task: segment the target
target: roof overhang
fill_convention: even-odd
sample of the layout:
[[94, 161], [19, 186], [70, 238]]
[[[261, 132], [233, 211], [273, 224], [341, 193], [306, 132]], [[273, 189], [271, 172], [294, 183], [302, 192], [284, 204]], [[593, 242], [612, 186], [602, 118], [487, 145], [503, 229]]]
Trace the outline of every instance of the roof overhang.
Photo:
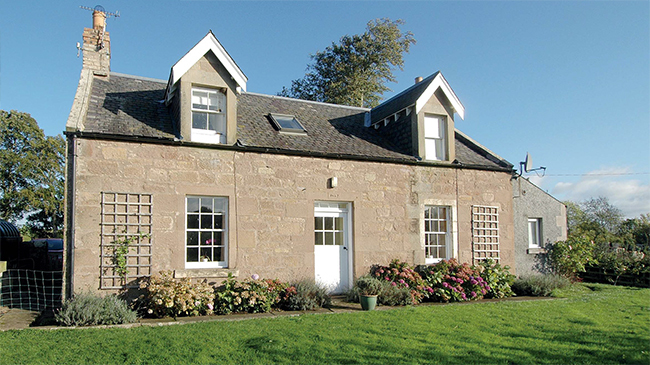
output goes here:
[[463, 119], [465, 112], [464, 107], [442, 74], [439, 72], [417, 100], [415, 105], [416, 113], [419, 113], [425, 105], [438, 89], [441, 89], [451, 104], [455, 112]]
[[237, 85], [238, 92], [246, 91], [246, 84], [248, 80], [246, 76], [211, 31], [178, 61], [172, 66], [165, 96], [166, 102], [170, 101], [173, 94], [176, 88], [176, 84], [185, 73], [209, 51], [212, 51], [230, 75]]

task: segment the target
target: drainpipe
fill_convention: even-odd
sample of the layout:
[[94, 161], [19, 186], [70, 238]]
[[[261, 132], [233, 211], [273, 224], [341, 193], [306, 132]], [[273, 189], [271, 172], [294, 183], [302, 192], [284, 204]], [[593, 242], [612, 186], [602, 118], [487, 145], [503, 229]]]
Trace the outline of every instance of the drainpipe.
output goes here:
[[67, 198], [66, 205], [68, 206], [66, 223], [68, 227], [67, 238], [67, 250], [66, 259], [67, 263], [64, 267], [66, 280], [65, 289], [65, 296], [70, 299], [74, 293], [74, 257], [75, 235], [75, 202], [76, 198], [75, 193], [76, 162], [77, 152], [77, 139], [74, 135], [70, 136], [68, 148], [72, 147], [72, 154], [68, 156], [67, 180], [66, 193]]

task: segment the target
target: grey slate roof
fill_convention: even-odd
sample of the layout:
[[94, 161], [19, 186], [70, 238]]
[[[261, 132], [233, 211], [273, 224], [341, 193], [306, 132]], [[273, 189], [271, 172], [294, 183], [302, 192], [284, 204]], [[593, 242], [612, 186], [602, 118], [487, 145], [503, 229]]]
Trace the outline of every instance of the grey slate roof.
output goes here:
[[[378, 130], [364, 126], [364, 116], [368, 109], [307, 101], [253, 93], [244, 93], [238, 96], [237, 117], [238, 145], [242, 148], [262, 149], [319, 155], [324, 154], [383, 160], [387, 159], [412, 163], [418, 161], [416, 157], [406, 154]], [[88, 110], [83, 132], [128, 137], [149, 138], [174, 141], [177, 133], [169, 111], [162, 101], [167, 82], [112, 73], [109, 80], [94, 77]], [[461, 135], [456, 134], [456, 155], [459, 163], [490, 168], [508, 169], [512, 167], [509, 163], [495, 158], [489, 153]], [[268, 118], [269, 113], [274, 113], [295, 115], [307, 131], [306, 135], [285, 134], [276, 130]], [[410, 100], [420, 87], [426, 88], [435, 74], [388, 101], [393, 111], [401, 105], [407, 106], [412, 104]]]
[[111, 74], [109, 82], [102, 78], [95, 77], [92, 86], [89, 106], [84, 127], [85, 132], [168, 139], [173, 139], [175, 135], [170, 115], [162, 102], [164, 95], [166, 83], [156, 80], [132, 77], [127, 75]]

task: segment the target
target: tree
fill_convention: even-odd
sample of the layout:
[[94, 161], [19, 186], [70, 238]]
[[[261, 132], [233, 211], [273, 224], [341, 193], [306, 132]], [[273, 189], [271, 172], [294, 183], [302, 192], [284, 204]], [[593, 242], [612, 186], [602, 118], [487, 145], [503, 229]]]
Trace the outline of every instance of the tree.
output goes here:
[[7, 112], [0, 109], [0, 217], [15, 223], [26, 218], [23, 232], [31, 236], [52, 237], [61, 236], [63, 223], [63, 209], [65, 142], [61, 136], [45, 136], [43, 131], [28, 113], [13, 111]]
[[582, 201], [582, 206], [588, 220], [598, 225], [610, 233], [614, 234], [619, 224], [621, 223], [623, 215], [621, 210], [610, 203], [606, 197], [599, 197], [597, 198], [591, 198], [583, 202]]
[[416, 42], [411, 32], [402, 32], [398, 27], [405, 23], [400, 20], [391, 22], [388, 18], [384, 18], [368, 22], [366, 30], [363, 34], [350, 36], [346, 35], [339, 39], [339, 43], [333, 43], [322, 52], [311, 55], [313, 63], [307, 66], [307, 72], [304, 77], [293, 81], [289, 89], [285, 88], [277, 95], [316, 101], [356, 106], [371, 107], [378, 105], [384, 92], [391, 91], [385, 86], [385, 82], [396, 82], [393, 72], [395, 68], [403, 69], [403, 54], [409, 52], [410, 45]]

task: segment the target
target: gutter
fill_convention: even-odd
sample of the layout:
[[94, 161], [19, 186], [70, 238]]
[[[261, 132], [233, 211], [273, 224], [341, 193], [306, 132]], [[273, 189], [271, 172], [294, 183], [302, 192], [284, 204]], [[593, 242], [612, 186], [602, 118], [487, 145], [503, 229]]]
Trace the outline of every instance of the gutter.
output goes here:
[[87, 132], [64, 132], [64, 134], [70, 138], [79, 138], [127, 142], [158, 144], [174, 146], [183, 146], [207, 149], [214, 149], [256, 153], [280, 154], [285, 155], [324, 158], [331, 159], [388, 163], [404, 165], [426, 166], [443, 168], [468, 169], [481, 170], [511, 173], [513, 169], [505, 167], [495, 167], [461, 163], [456, 160], [451, 163], [444, 163], [421, 160], [415, 157], [401, 159], [392, 157], [366, 156], [324, 152], [308, 152], [268, 147], [248, 146], [239, 140], [235, 145], [219, 145], [200, 143], [181, 140], [175, 140], [164, 138], [129, 136], [110, 134]]

